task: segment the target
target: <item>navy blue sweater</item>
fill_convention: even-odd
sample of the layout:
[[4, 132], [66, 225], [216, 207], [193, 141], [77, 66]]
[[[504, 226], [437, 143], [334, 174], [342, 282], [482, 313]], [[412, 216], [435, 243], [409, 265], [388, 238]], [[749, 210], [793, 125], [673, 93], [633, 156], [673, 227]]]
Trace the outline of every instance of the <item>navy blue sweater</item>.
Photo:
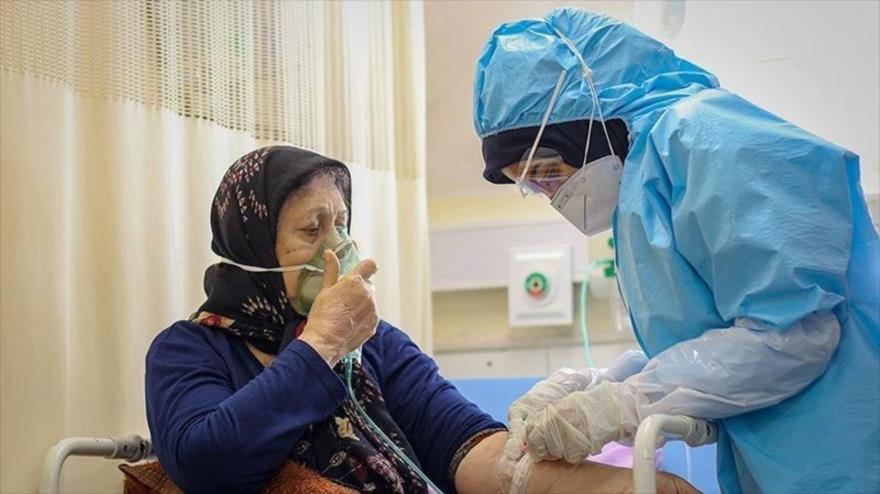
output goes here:
[[[328, 417], [347, 397], [343, 382], [310, 346], [296, 339], [278, 355], [272, 366], [264, 369], [239, 338], [191, 322], [180, 321], [157, 335], [146, 357], [146, 394], [147, 416], [155, 453], [174, 481], [186, 492], [257, 492], [286, 458], [307, 427]], [[413, 446], [424, 471], [444, 492], [455, 492], [448, 472], [455, 451], [469, 438], [483, 430], [504, 427], [464, 398], [438, 371], [436, 364], [403, 333], [383, 321], [363, 349], [363, 367], [378, 385], [393, 417]]]

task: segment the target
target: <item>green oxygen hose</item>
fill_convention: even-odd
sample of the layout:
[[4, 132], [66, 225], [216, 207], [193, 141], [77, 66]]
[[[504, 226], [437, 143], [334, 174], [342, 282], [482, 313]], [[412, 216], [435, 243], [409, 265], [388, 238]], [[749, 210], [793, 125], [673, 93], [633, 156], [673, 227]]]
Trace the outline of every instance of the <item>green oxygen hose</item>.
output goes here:
[[614, 261], [609, 258], [603, 258], [595, 261], [590, 264], [584, 273], [584, 277], [581, 286], [579, 301], [580, 315], [579, 319], [585, 360], [588, 367], [594, 367], [590, 349], [587, 327], [587, 311], [588, 305], [587, 301], [590, 275], [599, 267], [603, 268], [605, 277], [610, 277], [614, 276]]
[[436, 486], [421, 470], [378, 426], [369, 416], [358, 401], [352, 385], [353, 363], [356, 358], [350, 354], [344, 357], [345, 375], [346, 384], [349, 396], [354, 405], [355, 409], [360, 416], [380, 438], [393, 452], [400, 459], [425, 482], [428, 487], [429, 491], [438, 494], [443, 494], [443, 491]]

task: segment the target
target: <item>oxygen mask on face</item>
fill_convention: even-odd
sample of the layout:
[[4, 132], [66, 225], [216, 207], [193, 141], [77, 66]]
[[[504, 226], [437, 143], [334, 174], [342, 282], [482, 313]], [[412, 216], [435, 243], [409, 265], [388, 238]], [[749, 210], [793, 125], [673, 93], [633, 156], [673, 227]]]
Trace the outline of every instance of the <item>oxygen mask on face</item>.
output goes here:
[[336, 228], [325, 240], [310, 260], [304, 264], [299, 266], [301, 270], [297, 286], [297, 293], [293, 305], [294, 310], [303, 316], [307, 316], [317, 296], [323, 287], [325, 264], [322, 254], [327, 250], [333, 251], [339, 260], [340, 265], [339, 276], [344, 276], [351, 272], [357, 264], [361, 262], [361, 256], [356, 244], [348, 235], [344, 228]]
[[[297, 292], [292, 305], [295, 311], [302, 316], [307, 316], [316, 298], [323, 287], [324, 275], [326, 264], [323, 258], [324, 251], [329, 250], [335, 253], [340, 263], [339, 275], [344, 276], [351, 272], [361, 261], [361, 256], [356, 244], [349, 236], [345, 227], [335, 227], [318, 248], [312, 258], [307, 263], [271, 268], [267, 268], [247, 265], [235, 262], [221, 257], [221, 262], [227, 264], [235, 266], [245, 271], [258, 273], [271, 272], [283, 273], [288, 272], [300, 271], [297, 284]], [[343, 361], [351, 359], [360, 361], [361, 349], [357, 349], [344, 356]]]
[[339, 276], [344, 276], [353, 270], [356, 265], [362, 260], [356, 244], [349, 236], [345, 227], [338, 227], [333, 229], [327, 237], [318, 248], [312, 258], [305, 263], [296, 265], [268, 268], [246, 265], [221, 257], [221, 262], [227, 264], [235, 266], [245, 271], [258, 273], [269, 272], [283, 273], [287, 272], [300, 271], [297, 286], [297, 292], [293, 305], [294, 310], [301, 315], [307, 316], [315, 299], [323, 286], [325, 263], [322, 254], [327, 250], [333, 251], [339, 260], [340, 266]]

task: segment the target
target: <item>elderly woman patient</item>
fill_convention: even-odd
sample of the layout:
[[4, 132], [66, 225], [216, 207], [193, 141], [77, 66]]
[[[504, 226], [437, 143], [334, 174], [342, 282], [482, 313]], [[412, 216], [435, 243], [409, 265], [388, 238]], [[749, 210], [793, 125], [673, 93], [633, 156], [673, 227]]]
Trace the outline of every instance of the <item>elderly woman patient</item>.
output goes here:
[[[304, 466], [335, 483], [362, 492], [502, 492], [510, 488], [509, 468], [504, 467], [505, 427], [477, 408], [439, 374], [436, 364], [402, 332], [378, 318], [370, 280], [378, 268], [372, 260], [361, 260], [349, 236], [351, 187], [348, 170], [342, 163], [291, 146], [261, 148], [242, 157], [229, 168], [214, 198], [211, 213], [212, 249], [222, 260], [205, 271], [206, 300], [190, 320], [177, 322], [156, 337], [147, 356], [146, 391], [148, 421], [158, 458], [176, 484], [187, 492], [259, 492], [287, 459]], [[527, 488], [534, 492], [625, 492], [631, 490], [631, 471], [588, 462], [575, 466], [542, 461], [534, 466]], [[663, 474], [658, 484], [663, 492], [694, 492], [683, 480]], [[362, 347], [361, 361], [348, 366], [347, 354]], [[345, 371], [350, 370], [351, 390], [358, 402], [350, 400]]]

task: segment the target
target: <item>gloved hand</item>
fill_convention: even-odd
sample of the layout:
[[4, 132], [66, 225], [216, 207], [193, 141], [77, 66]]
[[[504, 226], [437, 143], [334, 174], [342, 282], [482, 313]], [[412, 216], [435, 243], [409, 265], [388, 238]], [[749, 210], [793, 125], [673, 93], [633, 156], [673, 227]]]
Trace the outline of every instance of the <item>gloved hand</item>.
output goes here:
[[526, 444], [525, 428], [527, 421], [532, 420], [550, 404], [567, 396], [571, 393], [585, 390], [596, 383], [604, 381], [621, 381], [641, 371], [649, 360], [641, 351], [630, 350], [623, 353], [609, 369], [586, 368], [578, 371], [568, 368], [559, 369], [544, 380], [532, 387], [530, 391], [514, 402], [508, 410], [509, 436], [505, 448], [506, 459], [516, 463], [524, 454]]
[[637, 409], [638, 397], [626, 383], [602, 382], [585, 391], [575, 392], [548, 406], [526, 425], [526, 441], [528, 452], [537, 459], [555, 460], [562, 459], [570, 463], [582, 462], [588, 455], [599, 453], [604, 445], [611, 441], [632, 440], [639, 423]]
[[510, 407], [508, 411], [509, 437], [505, 446], [505, 455], [512, 463], [517, 461], [524, 455], [525, 439], [525, 429], [527, 421], [531, 420], [548, 405], [574, 392], [584, 390], [594, 383], [604, 371], [604, 369], [589, 368], [578, 370], [563, 368], [556, 371], [546, 379], [537, 383], [524, 395], [515, 401]]

